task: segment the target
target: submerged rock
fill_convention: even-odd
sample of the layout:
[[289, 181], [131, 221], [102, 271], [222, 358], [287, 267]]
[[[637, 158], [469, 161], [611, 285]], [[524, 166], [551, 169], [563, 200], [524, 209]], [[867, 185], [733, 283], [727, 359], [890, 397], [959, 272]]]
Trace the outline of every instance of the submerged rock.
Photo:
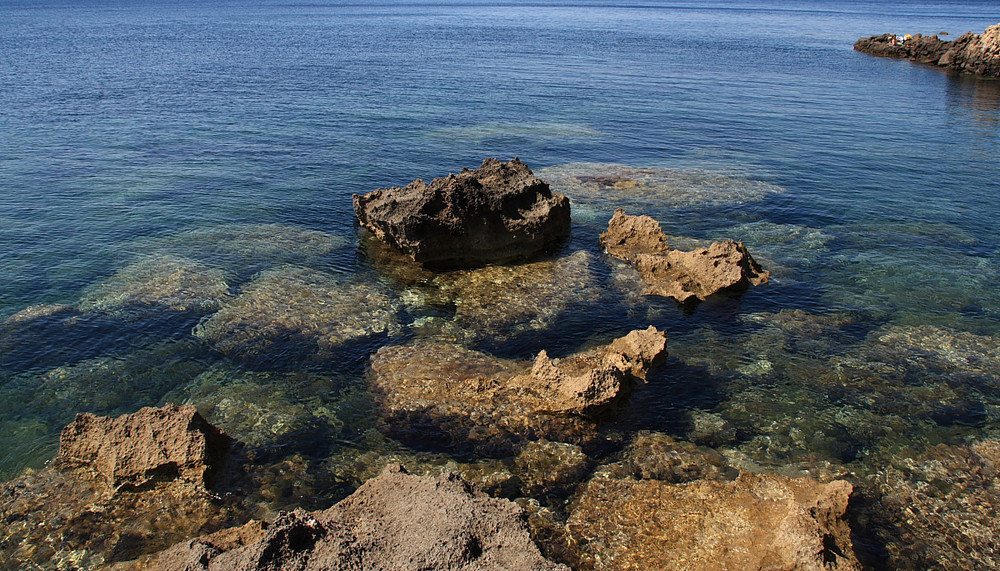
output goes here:
[[592, 268], [593, 256], [587, 252], [579, 251], [571, 255], [554, 259], [507, 266], [492, 265], [477, 269], [448, 272], [436, 276], [428, 286], [421, 291], [425, 294], [422, 301], [431, 305], [453, 305], [455, 313], [452, 326], [460, 331], [464, 341], [476, 341], [484, 339], [503, 340], [528, 331], [548, 329], [573, 305], [597, 302], [601, 292]]
[[425, 443], [427, 432], [443, 435], [442, 446], [471, 445], [487, 451], [508, 451], [516, 442], [543, 438], [578, 443], [590, 437], [597, 421], [614, 410], [630, 393], [634, 384], [665, 358], [666, 335], [652, 327], [643, 331], [634, 331], [610, 344], [554, 361], [541, 351], [532, 365], [503, 360], [447, 343], [423, 341], [403, 346], [383, 347], [371, 359], [369, 379], [379, 407], [387, 419], [389, 431], [420, 436]]
[[287, 266], [265, 272], [245, 287], [239, 296], [225, 304], [220, 310], [195, 328], [195, 335], [208, 341], [219, 351], [231, 356], [253, 360], [273, 356], [327, 358], [339, 345], [395, 331], [399, 325], [389, 297], [379, 286], [365, 283], [342, 283], [330, 274], [294, 266]]
[[214, 536], [184, 542], [160, 555], [156, 569], [251, 570], [282, 568], [307, 569], [497, 569], [542, 570], [566, 568], [544, 559], [530, 538], [519, 507], [512, 502], [473, 492], [455, 475], [447, 475], [437, 478], [409, 475], [397, 465], [388, 467], [377, 477], [367, 482], [352, 495], [324, 512], [309, 513], [299, 510], [284, 513], [265, 528], [250, 528], [234, 541], [232, 536]]
[[[792, 479], [770, 474], [741, 473], [733, 480], [727, 479], [724, 463], [717, 455], [652, 433], [639, 436], [628, 449], [622, 462], [602, 469], [583, 487], [566, 524], [568, 544], [578, 546], [579, 567], [601, 570], [632, 569], [756, 569], [781, 570], [806, 569], [861, 569], [852, 549], [851, 531], [845, 516], [853, 486], [841, 480], [824, 484], [809, 478]], [[655, 451], [667, 453], [662, 460], [648, 454]]]
[[548, 184], [536, 177], [527, 166], [516, 158], [506, 164], [494, 159], [486, 159], [480, 168], [473, 170], [463, 169], [461, 174], [435, 179], [428, 185], [418, 179], [407, 186], [376, 190], [365, 195], [354, 195], [354, 208], [360, 224], [373, 232], [377, 238], [401, 250], [419, 263], [441, 267], [473, 266], [528, 257], [542, 251], [570, 233], [570, 206], [567, 197], [550, 191]]
[[704, 300], [709, 296], [721, 292], [742, 292], [752, 285], [760, 285], [768, 282], [770, 274], [759, 266], [742, 243], [731, 240], [713, 243], [709, 248], [686, 252], [671, 249], [658, 223], [648, 216], [630, 216], [618, 209], [609, 223], [608, 231], [600, 235], [601, 243], [609, 254], [629, 262], [636, 267], [647, 285], [646, 294], [670, 297], [682, 303], [695, 299]]
[[121, 269], [109, 278], [88, 289], [78, 303], [83, 311], [129, 312], [149, 308], [165, 308], [172, 311], [210, 312], [218, 309], [229, 296], [228, 287], [223, 272], [208, 267], [203, 264], [181, 257], [163, 255], [148, 257]]
[[700, 207], [736, 204], [762, 200], [768, 196], [783, 193], [786, 189], [764, 182], [701, 169], [688, 169], [639, 167], [617, 164], [589, 163], [572, 163], [540, 169], [537, 174], [550, 183], [553, 189], [566, 194], [575, 202], [598, 204], [631, 205], [642, 208], [655, 207]]
[[957, 71], [988, 77], [1000, 77], [1000, 24], [986, 28], [983, 34], [967, 33], [953, 41], [943, 41], [936, 35], [928, 37], [916, 34], [907, 39], [899, 40], [895, 34], [884, 34], [859, 39], [854, 45], [855, 50], [873, 55], [908, 59], [922, 63], [929, 63]]
[[1000, 508], [1000, 489], [997, 484], [1000, 473], [1000, 440], [990, 438], [959, 445], [941, 444], [908, 454], [906, 458], [889, 459], [870, 479], [878, 498], [868, 507], [895, 568], [904, 569], [954, 569], [997, 568], [1000, 564], [1000, 550], [995, 539], [1000, 531], [1000, 520], [995, 516]]

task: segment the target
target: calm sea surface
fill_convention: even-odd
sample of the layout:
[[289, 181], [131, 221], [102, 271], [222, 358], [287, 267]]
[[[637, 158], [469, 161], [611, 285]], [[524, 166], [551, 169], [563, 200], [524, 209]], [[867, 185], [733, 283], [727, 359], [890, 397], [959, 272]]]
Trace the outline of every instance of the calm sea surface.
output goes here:
[[[378, 435], [362, 377], [367, 356], [381, 345], [475, 328], [476, 319], [462, 321], [463, 290], [448, 302], [428, 303], [435, 285], [402, 280], [371, 259], [352, 216], [351, 195], [478, 166], [484, 157], [519, 158], [574, 202], [574, 232], [557, 257], [585, 256], [589, 294], [578, 299], [530, 298], [524, 304], [553, 308], [541, 317], [497, 304], [488, 313], [512, 312], [503, 330], [472, 331], [463, 342], [503, 356], [529, 358], [543, 347], [558, 355], [653, 323], [670, 334], [671, 361], [619, 419], [616, 429], [650, 428], [709, 443], [765, 468], [829, 461], [861, 473], [928, 445], [1000, 434], [1000, 83], [851, 51], [856, 38], [886, 32], [961, 35], [1000, 22], [997, 2], [854, 1], [413, 3], [0, 1], [0, 477], [9, 478], [54, 456], [60, 428], [80, 411], [117, 415], [164, 402], [192, 401], [231, 433], [257, 446], [288, 446], [317, 457], [332, 452], [301, 435], [336, 433], [339, 443], [398, 451], [400, 445]], [[596, 237], [617, 207], [657, 218], [679, 244], [737, 237], [772, 273], [772, 282], [734, 299], [712, 300], [686, 312], [667, 300], [638, 296], [626, 269], [601, 254]], [[285, 297], [293, 314], [318, 287], [332, 300], [346, 284], [371, 289], [362, 298], [380, 306], [380, 322], [325, 353], [311, 340], [255, 346], [219, 324], [218, 315], [255, 292], [268, 301], [259, 328], [286, 327], [302, 316], [276, 314], [274, 299]], [[364, 301], [352, 301], [338, 324], [365, 313]], [[731, 427], [710, 438], [699, 432], [706, 425]]]

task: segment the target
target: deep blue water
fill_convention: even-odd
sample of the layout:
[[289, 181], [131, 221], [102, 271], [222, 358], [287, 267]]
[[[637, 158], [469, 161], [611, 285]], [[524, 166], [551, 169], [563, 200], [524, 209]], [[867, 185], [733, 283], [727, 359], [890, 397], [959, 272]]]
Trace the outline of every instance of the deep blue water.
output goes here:
[[[628, 421], [683, 433], [692, 409], [726, 416], [754, 378], [766, 386], [802, 385], [794, 370], [799, 358], [823, 362], [856, 349], [878, 328], [932, 325], [997, 341], [1000, 320], [1000, 82], [964, 77], [910, 62], [876, 58], [851, 51], [856, 38], [881, 33], [979, 32], [1000, 21], [997, 2], [577, 2], [407, 3], [345, 4], [317, 2], [0, 2], [0, 321], [6, 319], [0, 364], [0, 475], [9, 476], [52, 457], [59, 428], [81, 410], [115, 415], [168, 400], [208, 398], [188, 385], [212, 371], [238, 377], [245, 367], [295, 371], [300, 354], [279, 352], [249, 364], [224, 357], [190, 332], [215, 311], [123, 310], [111, 302], [85, 303], [96, 289], [139, 287], [148, 276], [118, 273], [153, 255], [178, 256], [224, 274], [231, 295], [240, 294], [260, 273], [293, 263], [340, 279], [382, 284], [393, 301], [406, 289], [378, 276], [358, 243], [350, 195], [477, 166], [485, 157], [520, 158], [539, 173], [572, 173], [576, 162], [658, 169], [666, 179], [690, 172], [725, 175], [729, 191], [698, 190], [693, 201], [635, 201], [625, 193], [574, 203], [575, 232], [563, 252], [591, 252], [604, 297], [598, 307], [567, 310], [556, 328], [478, 346], [527, 359], [542, 346], [567, 351], [590, 339], [655, 322], [677, 342], [671, 378], [639, 398]], [[691, 312], [651, 298], [627, 312], [610, 280], [615, 265], [601, 258], [595, 239], [617, 205], [658, 218], [668, 234], [696, 239], [741, 238], [775, 274], [772, 283], [732, 300], [706, 303]], [[746, 368], [765, 361], [752, 316], [785, 308], [853, 319], [819, 350], [788, 347], [767, 356], [764, 376]], [[900, 438], [936, 441], [993, 434], [1000, 426], [997, 391], [953, 387], [944, 408], [974, 400], [986, 411], [971, 421], [952, 417], [931, 427], [917, 419]], [[349, 349], [311, 372], [357, 379], [370, 350], [418, 335], [419, 307], [400, 312], [400, 328]], [[290, 234], [272, 251], [238, 232], [259, 225]], [[66, 304], [20, 327], [11, 316], [40, 304]], [[985, 353], [985, 384], [993, 386], [996, 356]], [[744, 199], [730, 199], [733, 190], [771, 189]], [[327, 245], [293, 248], [311, 237]], [[774, 416], [792, 414], [775, 403]], [[834, 447], [844, 462], [856, 458]]]

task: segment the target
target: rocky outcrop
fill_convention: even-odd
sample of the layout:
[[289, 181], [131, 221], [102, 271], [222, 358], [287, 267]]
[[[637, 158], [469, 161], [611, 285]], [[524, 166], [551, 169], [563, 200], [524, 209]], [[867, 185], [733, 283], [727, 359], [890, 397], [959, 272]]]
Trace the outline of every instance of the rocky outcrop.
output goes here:
[[434, 179], [429, 186], [419, 179], [402, 188], [379, 189], [365, 195], [354, 195], [354, 209], [360, 224], [374, 233], [377, 238], [403, 251], [415, 261], [434, 267], [455, 267], [474, 266], [528, 257], [541, 251], [570, 233], [570, 205], [566, 196], [551, 192], [547, 183], [539, 179], [516, 157], [506, 164], [496, 159], [485, 159], [480, 168]]
[[638, 569], [682, 570], [693, 569], [790, 570], [836, 570], [861, 569], [852, 551], [849, 526], [845, 518], [852, 487], [848, 482], [840, 480], [824, 484], [809, 478], [792, 479], [778, 475], [743, 473], [734, 481], [709, 479], [681, 483], [659, 480], [639, 480], [599, 474], [587, 484], [576, 504], [567, 524], [570, 541], [579, 545], [582, 566], [599, 570]]
[[156, 481], [182, 480], [201, 487], [207, 487], [214, 472], [221, 466], [232, 440], [218, 429], [206, 422], [193, 406], [166, 405], [162, 408], [143, 408], [133, 414], [112, 418], [80, 413], [62, 432], [57, 462], [65, 467], [89, 472], [112, 493], [124, 487], [139, 488]]
[[43, 470], [27, 473], [0, 488], [0, 568], [23, 568], [31, 566], [74, 569], [105, 568], [163, 550], [186, 537], [218, 530], [223, 526], [248, 520], [249, 512], [241, 504], [241, 495], [227, 494], [225, 499], [212, 493], [227, 466], [231, 439], [205, 421], [192, 406], [167, 406], [160, 408], [145, 408], [133, 414], [112, 418], [82, 414], [63, 430], [57, 460]]
[[619, 209], [610, 220], [608, 230], [600, 236], [601, 243], [609, 254], [629, 262], [636, 267], [647, 287], [644, 294], [670, 297], [682, 303], [704, 299], [719, 292], [736, 293], [744, 291], [751, 285], [760, 285], [768, 282], [770, 274], [755, 261], [742, 243], [729, 240], [714, 243], [709, 247], [687, 252], [671, 249], [658, 223], [649, 216], [631, 216]]
[[445, 475], [437, 478], [409, 475], [397, 465], [387, 467], [379, 476], [367, 482], [347, 498], [326, 511], [310, 513], [299, 510], [283, 513], [265, 529], [254, 528], [243, 534], [207, 537], [183, 542], [159, 556], [156, 569], [220, 570], [309, 569], [352, 570], [485, 569], [536, 570], [567, 569], [543, 558], [530, 537], [519, 507], [512, 502], [474, 492], [455, 475]]
[[[471, 445], [485, 452], [509, 451], [516, 442], [542, 438], [578, 443], [591, 436], [598, 420], [610, 413], [630, 394], [634, 384], [666, 357], [664, 334], [651, 327], [646, 330], [634, 331], [610, 344], [560, 359], [551, 359], [545, 351], [540, 352], [532, 364], [507, 361], [455, 345], [439, 342], [419, 342], [404, 346], [383, 347], [371, 359], [369, 379], [379, 407], [388, 421], [388, 430], [402, 436], [414, 436], [425, 442], [432, 440], [447, 446]], [[441, 439], [428, 439], [428, 433], [436, 433]]]
[[885, 34], [859, 39], [854, 46], [854, 50], [874, 55], [908, 59], [922, 63], [933, 64], [957, 71], [988, 77], [1000, 77], [1000, 24], [986, 28], [983, 34], [967, 33], [953, 41], [943, 41], [935, 35], [929, 37], [918, 34], [900, 41], [895, 34]]

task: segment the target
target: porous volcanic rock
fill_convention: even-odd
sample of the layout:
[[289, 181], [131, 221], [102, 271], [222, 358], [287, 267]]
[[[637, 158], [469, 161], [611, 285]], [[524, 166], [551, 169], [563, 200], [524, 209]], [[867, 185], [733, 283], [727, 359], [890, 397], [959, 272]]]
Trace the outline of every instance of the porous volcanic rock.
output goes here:
[[180, 479], [202, 487], [209, 485], [212, 474], [222, 465], [232, 439], [203, 419], [193, 405], [179, 406], [169, 404], [161, 408], [145, 407], [135, 413], [115, 418], [81, 414], [62, 431], [57, 462], [64, 466], [89, 471], [112, 492], [124, 487], [139, 488], [152, 482]]
[[647, 286], [645, 294], [670, 297], [682, 303], [695, 299], [704, 300], [709, 296], [721, 292], [742, 292], [752, 285], [760, 285], [768, 282], [770, 273], [762, 269], [749, 253], [743, 243], [730, 240], [714, 243], [709, 247], [687, 252], [671, 249], [658, 223], [649, 216], [631, 216], [619, 209], [610, 220], [608, 230], [600, 236], [601, 243], [609, 254], [631, 263], [637, 268]]
[[542, 350], [532, 364], [504, 360], [452, 344], [434, 341], [419, 341], [410, 345], [383, 347], [371, 359], [369, 379], [379, 407], [388, 422], [387, 429], [402, 436], [418, 436], [426, 442], [428, 432], [440, 434], [442, 445], [472, 445], [487, 453], [500, 451], [507, 452], [517, 442], [542, 438], [579, 444], [591, 436], [598, 421], [612, 412], [627, 398], [636, 382], [645, 378], [647, 371], [666, 358], [666, 335], [652, 327], [635, 331], [607, 345], [555, 360]]
[[517, 157], [507, 164], [495, 159], [486, 159], [479, 168], [435, 179], [428, 185], [419, 179], [402, 188], [379, 189], [365, 195], [354, 195], [354, 209], [360, 224], [374, 233], [377, 238], [403, 251], [415, 261], [434, 267], [460, 267], [525, 258], [537, 253], [570, 233], [570, 203], [565, 196], [551, 191], [547, 183], [539, 179]]
[[782, 476], [744, 472], [733, 481], [710, 479], [679, 483], [660, 480], [639, 480], [599, 473], [586, 485], [567, 523], [571, 541], [579, 545], [582, 567], [600, 570], [639, 569], [682, 570], [694, 569], [789, 570], [832, 570], [861, 569], [852, 550], [849, 525], [845, 518], [852, 487], [847, 481], [839, 480], [824, 484], [809, 478], [790, 479]]
[[928, 63], [958, 71], [988, 77], [1000, 77], [1000, 24], [986, 28], [983, 34], [968, 32], [953, 41], [944, 41], [935, 36], [924, 36], [917, 34], [901, 42], [893, 43], [894, 34], [884, 34], [859, 39], [854, 46], [854, 50], [878, 56], [904, 58], [923, 63]]
[[543, 558], [530, 537], [520, 508], [512, 502], [472, 491], [458, 476], [450, 474], [435, 478], [407, 474], [399, 465], [387, 467], [379, 476], [367, 482], [350, 496], [326, 511], [310, 513], [299, 510], [281, 513], [262, 533], [254, 529], [234, 541], [232, 536], [213, 536], [181, 543], [160, 555], [156, 569], [227, 570], [297, 569], [363, 570], [390, 569], [406, 570], [429, 569], [456, 570], [490, 569], [543, 570], [566, 569]]

